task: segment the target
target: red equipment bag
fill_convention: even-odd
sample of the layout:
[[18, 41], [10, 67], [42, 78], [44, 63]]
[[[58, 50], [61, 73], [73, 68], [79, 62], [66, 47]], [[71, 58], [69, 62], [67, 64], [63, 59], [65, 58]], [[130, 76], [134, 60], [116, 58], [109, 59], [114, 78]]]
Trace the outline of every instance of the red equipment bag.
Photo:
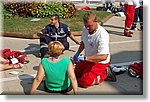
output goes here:
[[5, 48], [7, 49], [0, 50], [0, 56], [4, 58], [5, 59], [9, 59], [10, 56], [14, 56], [13, 52], [12, 54], [11, 51], [12, 50]]
[[139, 77], [143, 78], [143, 62], [138, 62], [140, 63], [136, 63], [129, 65], [128, 70], [129, 75], [133, 77]]
[[12, 64], [12, 60], [11, 59], [15, 58], [19, 61], [16, 62], [24, 64], [22, 63], [28, 63], [29, 61], [28, 62], [27, 57], [23, 52], [17, 51], [12, 51], [9, 49], [3, 49], [1, 50], [0, 51], [0, 56], [4, 58], [5, 59], [7, 59], [5, 60], [9, 62], [4, 62], [4, 64]]
[[25, 63], [28, 63], [27, 58], [27, 57], [23, 52], [17, 51], [13, 51], [11, 52], [15, 55], [13, 56], [18, 59], [19, 63], [23, 63], [21, 64]]
[[79, 9], [80, 10], [90, 10], [90, 7], [86, 6]]

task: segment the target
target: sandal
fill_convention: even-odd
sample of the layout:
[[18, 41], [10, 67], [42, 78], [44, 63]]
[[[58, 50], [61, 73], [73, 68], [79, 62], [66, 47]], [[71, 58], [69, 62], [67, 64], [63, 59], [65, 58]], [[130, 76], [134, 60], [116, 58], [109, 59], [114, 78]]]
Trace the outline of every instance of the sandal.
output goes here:
[[18, 64], [14, 64], [12, 65], [14, 69], [15, 68], [16, 69], [24, 67], [23, 66], [23, 64], [19, 63]]

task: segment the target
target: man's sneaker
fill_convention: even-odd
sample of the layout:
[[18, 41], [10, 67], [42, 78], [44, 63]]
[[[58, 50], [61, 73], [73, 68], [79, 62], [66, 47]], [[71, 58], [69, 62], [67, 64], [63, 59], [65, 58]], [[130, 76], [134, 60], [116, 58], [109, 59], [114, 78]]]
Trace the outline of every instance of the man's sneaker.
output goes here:
[[111, 66], [108, 66], [106, 70], [107, 79], [106, 77], [105, 81], [116, 81], [117, 80], [116, 77], [115, 73], [113, 72]]
[[133, 29], [137, 31], [138, 29], [139, 28], [135, 28]]
[[135, 31], [139, 29], [135, 27], [132, 27], [131, 30], [135, 30]]
[[129, 31], [129, 34], [133, 34], [133, 32]]
[[113, 72], [117, 75], [122, 74], [127, 71], [128, 68], [125, 66], [117, 66], [115, 65], [111, 67]]
[[133, 27], [132, 25], [131, 30], [133, 30], [137, 27]]
[[132, 37], [131, 33], [125, 31], [124, 34], [124, 36], [128, 37]]

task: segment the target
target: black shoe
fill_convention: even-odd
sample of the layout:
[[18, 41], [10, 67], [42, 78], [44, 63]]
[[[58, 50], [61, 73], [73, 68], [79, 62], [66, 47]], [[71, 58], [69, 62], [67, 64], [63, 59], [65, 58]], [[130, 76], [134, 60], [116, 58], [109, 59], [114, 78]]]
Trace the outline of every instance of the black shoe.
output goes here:
[[137, 27], [132, 26], [131, 29], [132, 30], [133, 30]]
[[111, 66], [108, 66], [106, 70], [107, 79], [106, 77], [105, 81], [117, 81], [115, 73], [113, 72]]

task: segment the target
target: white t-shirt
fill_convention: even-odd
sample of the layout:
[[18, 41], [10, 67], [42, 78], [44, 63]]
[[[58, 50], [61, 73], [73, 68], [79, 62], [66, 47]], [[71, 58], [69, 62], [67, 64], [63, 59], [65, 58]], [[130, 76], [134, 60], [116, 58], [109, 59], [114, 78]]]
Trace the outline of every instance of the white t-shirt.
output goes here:
[[104, 61], [98, 62], [101, 63], [106, 63], [110, 62], [110, 58], [109, 45], [109, 35], [107, 31], [102, 27], [98, 24], [98, 28], [94, 34], [90, 35], [88, 31], [85, 27], [83, 27], [83, 31], [82, 31], [83, 33], [81, 39], [82, 42], [83, 40], [85, 51], [85, 56], [90, 56], [102, 54], [109, 54], [106, 60]]
[[137, 8], [141, 6], [140, 5], [139, 0], [125, 0], [125, 3], [129, 5], [134, 5], [136, 9]]

